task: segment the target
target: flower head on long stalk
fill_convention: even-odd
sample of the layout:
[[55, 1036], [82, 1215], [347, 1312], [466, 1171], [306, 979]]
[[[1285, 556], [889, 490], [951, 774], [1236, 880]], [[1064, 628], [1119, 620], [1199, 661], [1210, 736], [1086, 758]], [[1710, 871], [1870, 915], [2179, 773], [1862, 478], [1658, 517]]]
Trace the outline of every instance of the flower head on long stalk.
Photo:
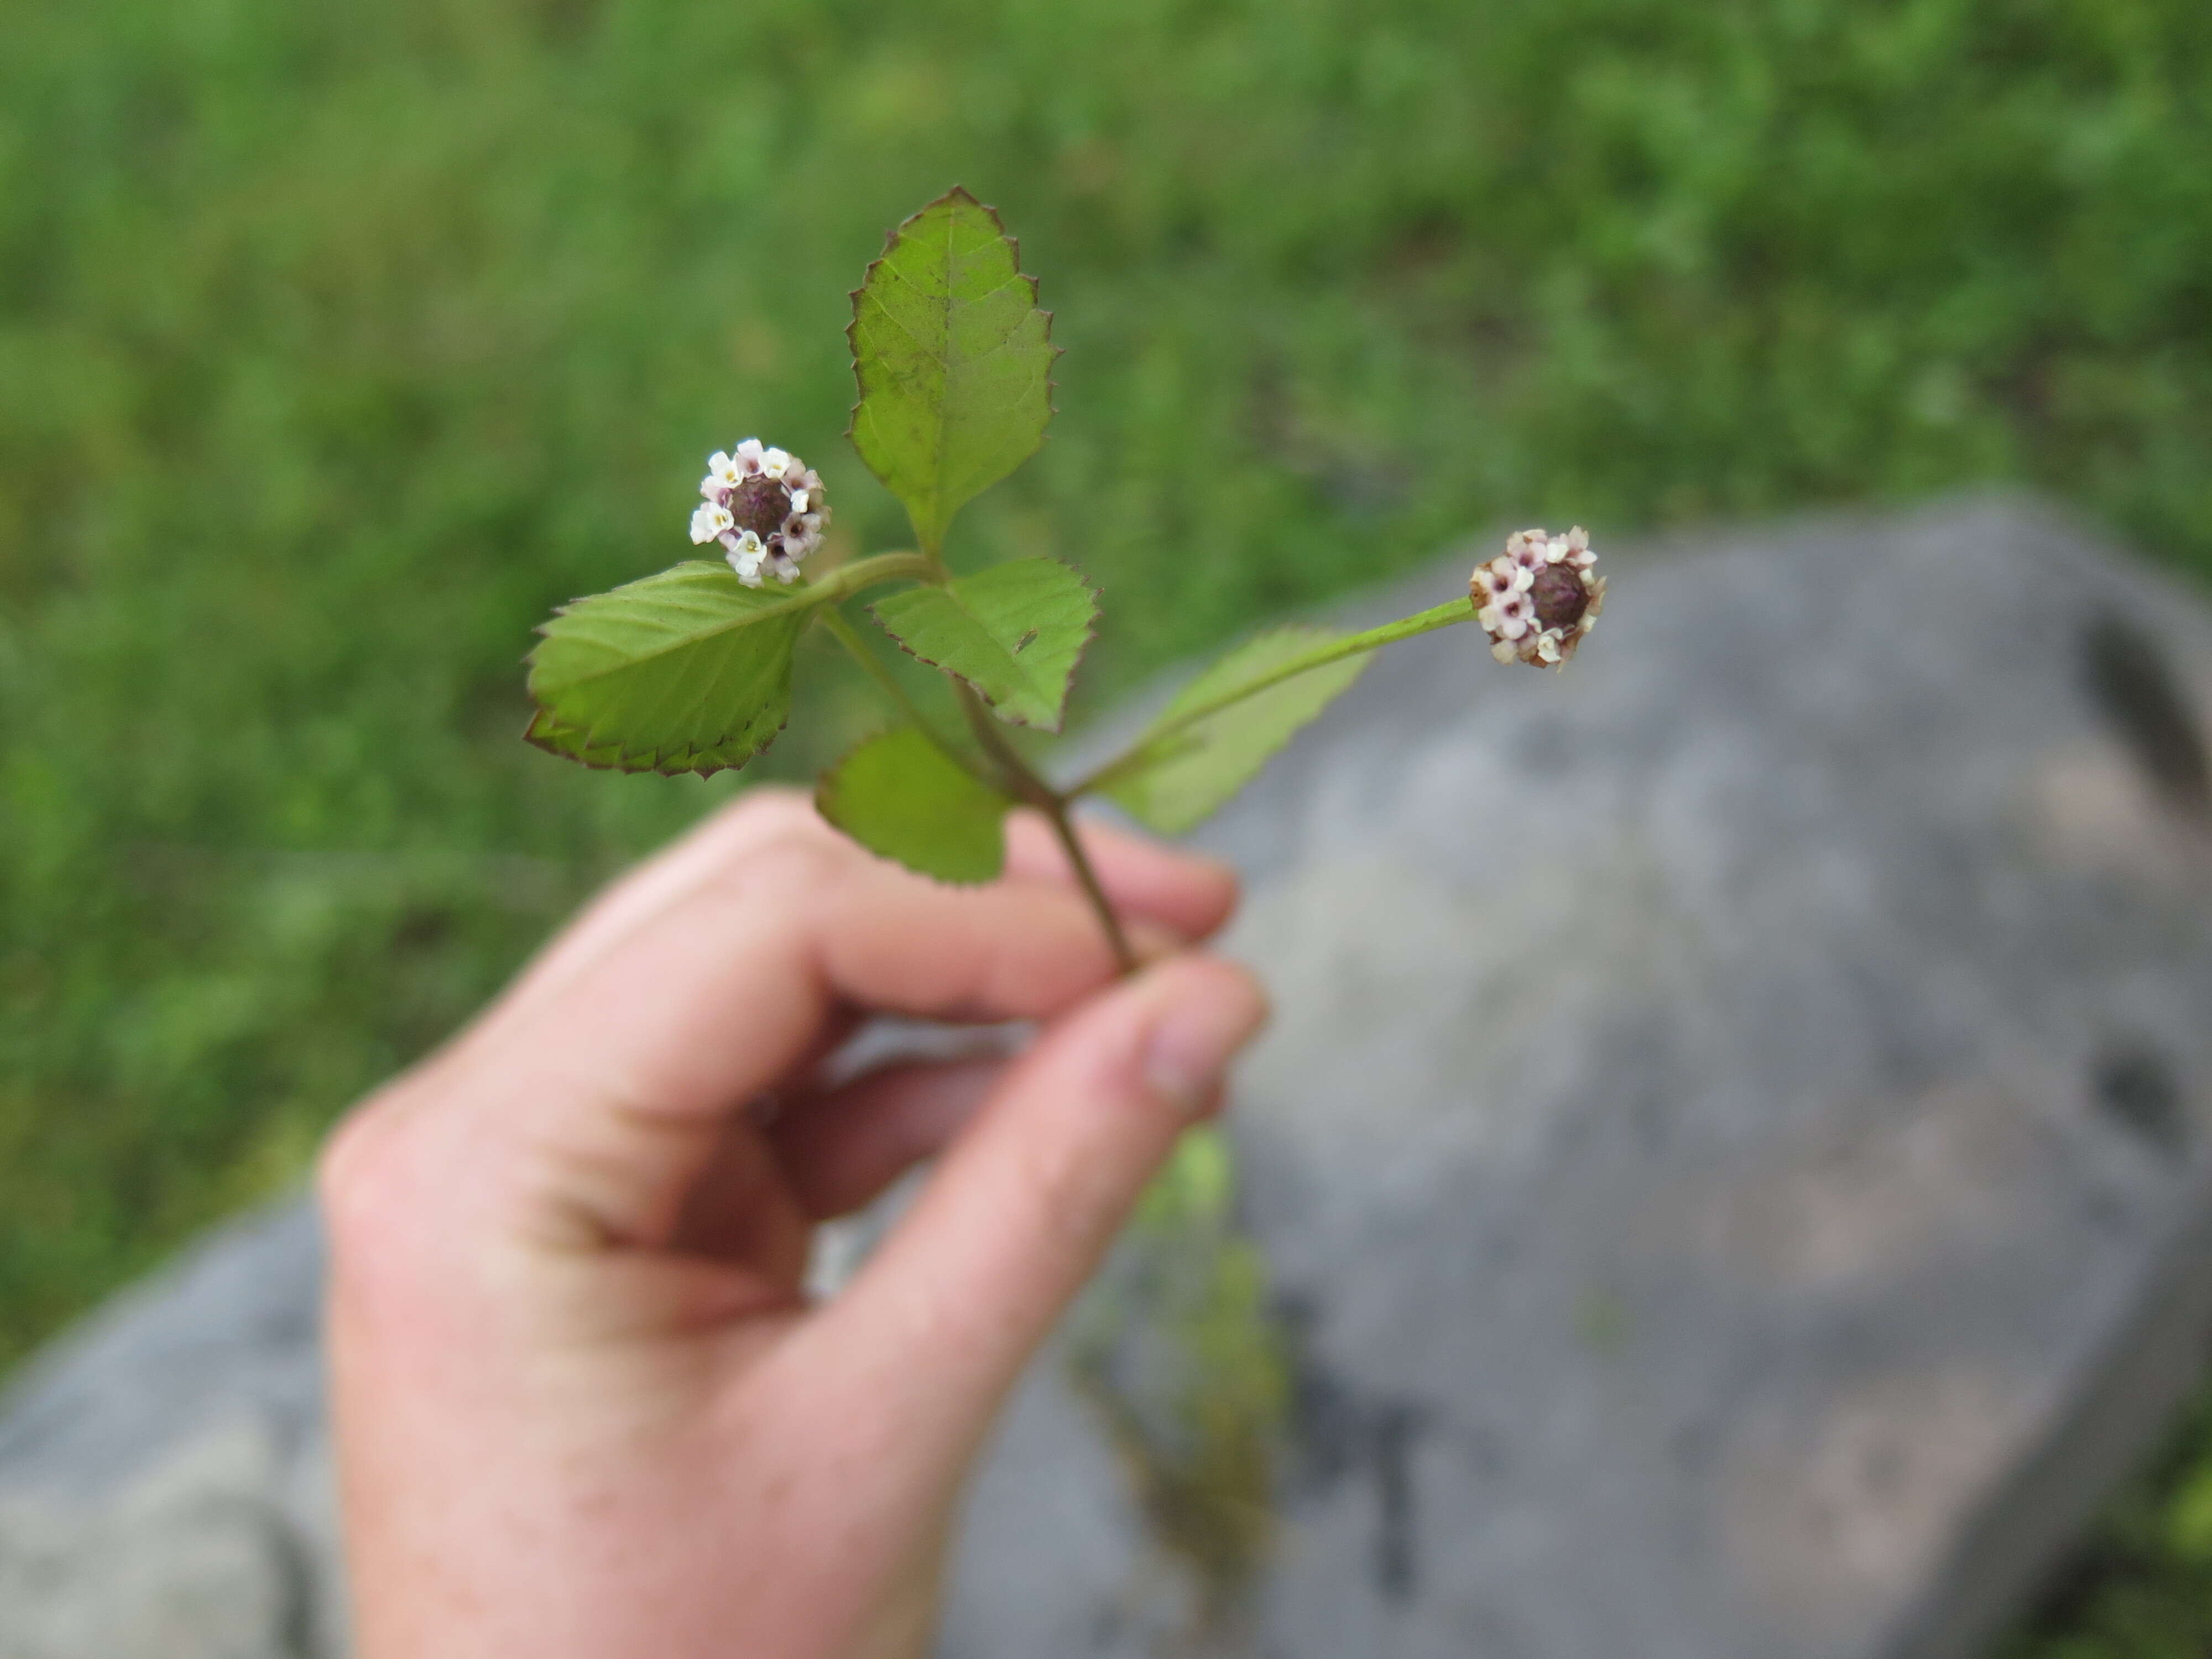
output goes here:
[[1557, 668], [1571, 657], [1601, 611], [1607, 583], [1597, 573], [1586, 532], [1579, 526], [1557, 537], [1539, 527], [1514, 532], [1502, 555], [1478, 567], [1470, 580], [1470, 596], [1479, 622], [1491, 637], [1492, 657], [1501, 663], [1518, 661]]

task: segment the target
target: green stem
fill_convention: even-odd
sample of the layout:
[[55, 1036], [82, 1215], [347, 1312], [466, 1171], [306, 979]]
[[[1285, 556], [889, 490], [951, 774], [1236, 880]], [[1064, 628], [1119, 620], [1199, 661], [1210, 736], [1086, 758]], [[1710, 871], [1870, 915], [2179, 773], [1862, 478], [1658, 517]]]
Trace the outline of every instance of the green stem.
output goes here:
[[873, 653], [869, 651], [860, 635], [837, 608], [829, 606], [817, 614], [817, 622], [832, 635], [896, 710], [912, 724], [927, 728], [927, 723], [896, 679]]
[[832, 570], [817, 581], [809, 582], [797, 590], [787, 602], [795, 607], [838, 601], [865, 587], [881, 581], [905, 579], [926, 581], [941, 580], [941, 564], [925, 555], [910, 552], [892, 552], [861, 559]]
[[981, 774], [973, 758], [946, 740], [915, 705], [891, 672], [866, 645], [856, 629], [834, 605], [821, 610], [816, 619], [829, 630], [899, 713], [966, 773], [987, 783], [993, 781]]
[[1042, 812], [1051, 824], [1102, 927], [1121, 974], [1133, 973], [1138, 964], [1121, 924], [1075, 831], [1067, 810], [1068, 801], [1031, 769], [1003, 732], [981, 697], [965, 681], [953, 680], [954, 688], [972, 733], [1001, 773], [1007, 793]]
[[1133, 747], [1094, 770], [1063, 793], [1070, 799], [1094, 792], [1150, 760], [1158, 744], [1245, 699], [1312, 670], [1417, 635], [1474, 619], [1475, 607], [1462, 597], [1362, 633], [1326, 641], [1284, 662], [1267, 673], [1217, 696], [1200, 702], [1148, 729]]
[[1048, 803], [1057, 799], [1048, 784], [1030, 768], [999, 727], [997, 721], [978, 693], [966, 681], [949, 677], [969, 729], [997, 770], [997, 786], [1024, 804], [1044, 810]]

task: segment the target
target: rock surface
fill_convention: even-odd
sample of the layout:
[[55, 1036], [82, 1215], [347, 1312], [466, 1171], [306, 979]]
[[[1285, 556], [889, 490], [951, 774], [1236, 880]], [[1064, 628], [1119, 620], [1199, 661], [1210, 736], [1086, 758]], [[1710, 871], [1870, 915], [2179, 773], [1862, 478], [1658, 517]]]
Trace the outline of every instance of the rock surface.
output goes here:
[[318, 1335], [322, 1246], [313, 1213], [296, 1204], [222, 1229], [166, 1273], [116, 1298], [30, 1365], [0, 1403], [0, 1659], [337, 1659], [345, 1644]]
[[[1204, 1198], [1146, 1224], [1018, 1396], [972, 1500], [942, 1644], [945, 1659], [1218, 1653], [1398, 1659], [1835, 1659], [1968, 1653], [2189, 1383], [2211, 1304], [2212, 827], [2203, 732], [2212, 721], [2212, 620], [2203, 604], [2035, 504], [1989, 499], [1895, 520], [1805, 522], [1702, 546], [1605, 551], [1613, 585], [1604, 625], [1565, 675], [1500, 669], [1460, 629], [1398, 647], [1201, 837], [1245, 867], [1252, 896], [1231, 945], [1268, 974], [1279, 1018], [1237, 1088], [1235, 1224], [1267, 1264], [1265, 1301], [1237, 1300], [1244, 1243]], [[338, 1651], [313, 1336], [313, 1221], [296, 1210], [247, 1225], [102, 1316], [21, 1379], [0, 1415], [0, 1659], [322, 1656]], [[1466, 575], [1460, 561], [1370, 607], [1377, 617], [1427, 604]]]

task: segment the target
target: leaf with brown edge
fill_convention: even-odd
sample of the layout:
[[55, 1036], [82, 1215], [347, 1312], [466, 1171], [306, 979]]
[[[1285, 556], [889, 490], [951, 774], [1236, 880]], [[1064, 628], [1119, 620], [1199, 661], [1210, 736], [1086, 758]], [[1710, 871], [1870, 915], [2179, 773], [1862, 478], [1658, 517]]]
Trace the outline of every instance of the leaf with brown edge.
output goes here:
[[848, 434], [866, 465], [906, 507], [922, 548], [934, 554], [958, 508], [1025, 461], [1041, 446], [1052, 411], [1050, 315], [1036, 307], [1036, 283], [1018, 270], [1018, 248], [994, 210], [957, 186], [899, 225], [853, 295], [854, 319], [848, 331], [859, 392]]
[[747, 588], [726, 565], [694, 561], [563, 607], [538, 630], [544, 637], [530, 656], [529, 692], [538, 708], [525, 735], [540, 747], [592, 766], [635, 771], [707, 773], [741, 766], [770, 744], [788, 719], [793, 646], [814, 608], [807, 593]]

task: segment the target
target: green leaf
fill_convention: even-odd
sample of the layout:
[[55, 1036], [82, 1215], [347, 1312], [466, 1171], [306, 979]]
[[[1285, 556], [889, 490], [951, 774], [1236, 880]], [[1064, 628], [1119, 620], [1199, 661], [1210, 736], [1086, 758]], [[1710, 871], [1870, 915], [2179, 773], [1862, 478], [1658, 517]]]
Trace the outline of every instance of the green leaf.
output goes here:
[[526, 734], [535, 744], [589, 765], [635, 771], [707, 773], [742, 765], [771, 742], [788, 717], [793, 645], [817, 603], [812, 594], [747, 588], [726, 565], [694, 561], [562, 608], [539, 631], [544, 637], [530, 655], [529, 692], [539, 708]]
[[923, 549], [934, 553], [957, 509], [1037, 451], [1051, 414], [1049, 314], [1036, 307], [1036, 283], [1018, 271], [1016, 246], [994, 211], [957, 187], [900, 225], [854, 295], [854, 319], [848, 332], [860, 394], [848, 434], [866, 465], [906, 506]]
[[823, 817], [871, 850], [943, 882], [963, 884], [988, 882], [1000, 874], [1005, 855], [1003, 818], [1013, 802], [971, 776], [919, 730], [908, 726], [871, 739], [860, 745], [818, 781], [816, 803]]
[[1093, 632], [1097, 596], [1073, 568], [1051, 558], [1031, 558], [1000, 564], [940, 586], [925, 586], [891, 595], [872, 605], [870, 612], [908, 652], [923, 661], [969, 682], [1007, 721], [1058, 732], [1072, 675]]
[[1304, 627], [1279, 629], [1251, 641], [1199, 676], [1171, 702], [1131, 752], [1131, 760], [1115, 768], [1103, 792], [1142, 822], [1164, 833], [1178, 834], [1194, 827], [1241, 789], [1290, 738], [1357, 680], [1372, 657], [1369, 652], [1324, 663], [1182, 726], [1187, 712], [1238, 696], [1240, 687], [1267, 678], [1299, 657], [1340, 636], [1331, 630]]

